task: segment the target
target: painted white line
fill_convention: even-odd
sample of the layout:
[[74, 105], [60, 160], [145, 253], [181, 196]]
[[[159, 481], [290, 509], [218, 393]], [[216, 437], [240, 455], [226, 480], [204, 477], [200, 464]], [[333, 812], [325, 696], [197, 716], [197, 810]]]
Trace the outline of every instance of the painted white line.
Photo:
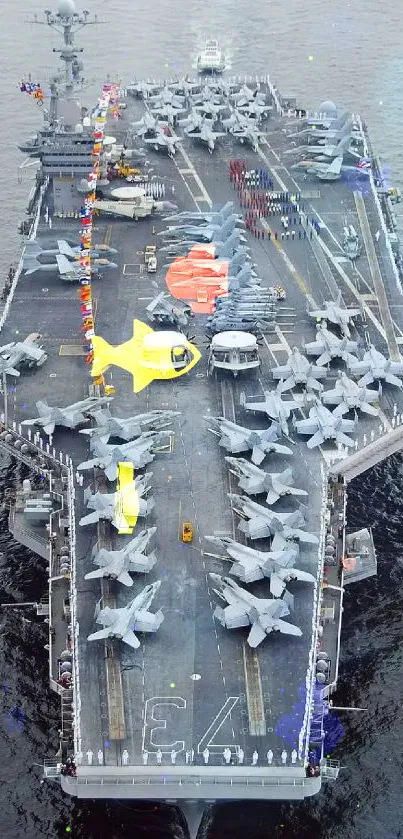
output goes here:
[[[188, 168], [192, 174], [194, 179], [199, 186], [200, 192], [203, 196], [203, 200], [211, 207], [213, 202], [212, 201], [198, 174], [189, 157], [185, 151], [181, 146], [178, 150], [182, 156], [186, 163]], [[178, 169], [179, 173], [181, 171]]]

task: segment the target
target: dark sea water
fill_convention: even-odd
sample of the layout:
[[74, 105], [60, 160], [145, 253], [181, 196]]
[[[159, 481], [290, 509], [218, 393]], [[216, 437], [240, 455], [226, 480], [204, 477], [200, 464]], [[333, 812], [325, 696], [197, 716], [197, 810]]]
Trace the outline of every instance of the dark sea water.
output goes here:
[[[91, 2], [84, 5], [107, 20], [106, 26], [85, 32], [86, 75], [95, 81], [88, 89], [88, 102], [94, 101], [107, 69], [127, 82], [134, 76], [159, 77], [191, 70], [191, 62], [207, 36], [219, 36], [229, 56], [233, 73], [269, 73], [284, 94], [296, 94], [301, 104], [312, 107], [328, 97], [360, 114], [367, 120], [374, 147], [378, 150], [392, 182], [403, 187], [403, 37], [401, 0], [322, 0], [283, 0], [282, 4], [250, 0], [158, 0], [154, 2], [122, 0]], [[394, 458], [349, 486], [348, 520], [351, 526], [373, 525], [378, 557], [378, 576], [349, 589], [345, 601], [340, 685], [334, 704], [367, 707], [367, 713], [341, 714], [346, 733], [336, 752], [344, 768], [337, 783], [326, 785], [316, 799], [295, 805], [232, 804], [216, 808], [207, 833], [213, 839], [288, 839], [395, 839], [403, 835], [403, 588], [403, 468], [401, 458]], [[157, 839], [183, 835], [180, 823], [174, 820], [171, 808], [157, 809], [136, 803], [77, 803], [64, 797], [57, 785], [40, 784], [42, 759], [53, 755], [58, 746], [58, 702], [47, 689], [46, 627], [23, 610], [1, 609], [0, 618], [0, 839], [33, 839], [72, 836], [76, 839]], [[0, 213], [1, 246], [0, 271], [17, 259], [21, 242], [15, 228], [24, 215], [33, 170], [17, 171], [22, 157], [16, 148], [18, 138], [34, 133], [40, 114], [32, 101], [18, 91], [18, 80], [29, 72], [44, 85], [54, 61], [54, 37], [46, 27], [25, 26], [24, 21], [42, 8], [32, 1], [4, 0], [1, 4], [0, 49], [2, 88], [0, 131], [2, 166]], [[46, 581], [42, 563], [12, 542], [7, 530], [7, 489], [16, 480], [10, 465], [1, 464], [0, 471], [0, 602], [31, 601], [42, 595]]]

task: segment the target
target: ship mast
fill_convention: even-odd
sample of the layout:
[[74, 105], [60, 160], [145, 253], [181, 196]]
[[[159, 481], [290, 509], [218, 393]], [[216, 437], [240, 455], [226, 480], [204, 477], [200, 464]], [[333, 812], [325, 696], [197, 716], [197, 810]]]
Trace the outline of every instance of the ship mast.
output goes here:
[[47, 116], [50, 126], [54, 127], [57, 119], [57, 103], [62, 94], [62, 98], [71, 99], [80, 81], [79, 75], [83, 68], [82, 62], [78, 60], [78, 54], [83, 52], [83, 48], [75, 45], [75, 33], [88, 25], [93, 25], [99, 22], [96, 15], [91, 18], [88, 9], [77, 14], [74, 0], [60, 0], [57, 11], [45, 10], [46, 21], [42, 22], [35, 18], [34, 23], [47, 25], [63, 36], [63, 45], [59, 48], [53, 48], [53, 52], [59, 54], [64, 66], [64, 75], [54, 75], [50, 80], [50, 104]]

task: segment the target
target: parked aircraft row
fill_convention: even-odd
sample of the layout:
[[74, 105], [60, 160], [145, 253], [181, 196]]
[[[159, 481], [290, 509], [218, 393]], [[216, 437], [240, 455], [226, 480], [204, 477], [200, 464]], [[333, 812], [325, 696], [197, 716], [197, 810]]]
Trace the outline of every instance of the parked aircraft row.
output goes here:
[[[177, 124], [189, 138], [205, 144], [210, 152], [214, 151], [216, 141], [228, 134], [241, 143], [248, 143], [256, 152], [261, 138], [260, 122], [269, 115], [273, 107], [266, 102], [266, 94], [257, 88], [252, 89], [245, 85], [234, 91], [218, 85], [190, 86], [176, 88], [166, 85], [159, 89], [151, 88], [148, 94], [144, 96], [146, 88], [143, 83], [133, 86], [133, 93], [143, 96], [147, 102], [147, 111], [139, 121], [132, 123], [132, 128], [137, 136], [142, 137], [142, 141], [156, 149], [166, 149], [171, 157], [182, 140], [170, 130]], [[166, 126], [171, 127], [167, 132]]]

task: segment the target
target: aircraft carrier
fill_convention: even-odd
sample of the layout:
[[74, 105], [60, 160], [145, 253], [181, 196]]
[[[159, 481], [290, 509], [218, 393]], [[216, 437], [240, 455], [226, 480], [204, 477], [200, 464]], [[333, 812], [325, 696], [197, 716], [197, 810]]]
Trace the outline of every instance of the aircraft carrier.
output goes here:
[[[4, 410], [0, 446], [19, 461], [21, 482], [10, 512], [10, 529], [16, 539], [42, 556], [49, 566], [49, 593], [36, 608], [49, 622], [49, 683], [61, 700], [60, 749], [57, 756], [45, 756], [44, 777], [59, 780], [65, 793], [84, 798], [137, 798], [185, 804], [240, 799], [295, 800], [318, 794], [323, 779], [336, 780], [340, 765], [329, 757], [333, 715], [331, 698], [338, 681], [342, 608], [345, 586], [377, 572], [371, 531], [350, 532], [346, 518], [346, 481], [401, 446], [401, 316], [398, 242], [393, 231], [393, 201], [400, 197], [388, 189], [359, 115], [342, 119], [342, 109], [326, 101], [310, 116], [290, 97], [284, 99], [268, 77], [157, 80], [119, 84], [119, 98], [105, 130], [92, 228], [92, 301], [94, 329], [83, 314], [83, 272], [76, 270], [84, 203], [102, 99], [96, 110], [77, 113], [76, 98], [82, 74], [73, 32], [90, 18], [77, 13], [71, 0], [62, 0], [57, 13], [46, 12], [47, 23], [65, 36], [60, 54], [65, 71], [52, 79], [43, 130], [20, 145], [23, 152], [40, 160], [35, 190], [31, 196], [22, 259], [3, 294], [2, 363]], [[164, 316], [154, 317], [149, 305], [164, 292], [171, 320], [166, 335], [176, 331], [197, 362], [187, 374], [139, 385], [136, 358], [139, 322], [163, 335]], [[235, 301], [228, 310], [205, 274], [178, 287], [173, 260], [184, 256], [209, 227], [217, 262], [229, 236], [238, 240], [226, 262], [241, 254], [234, 282], [224, 270], [224, 297]], [[112, 493], [123, 460], [144, 475], [143, 517], [131, 535], [123, 535], [95, 501], [86, 506], [90, 495]], [[154, 411], [164, 412], [146, 459], [134, 462], [116, 439], [110, 459], [93, 445], [111, 416], [124, 419]], [[121, 551], [146, 528], [147, 533], [136, 574], [125, 581], [92, 574], [102, 549], [106, 574], [112, 551]], [[327, 145], [339, 146], [338, 127], [303, 167], [293, 168], [307, 153], [300, 149], [315, 130], [332, 131], [332, 123], [348, 126], [349, 143], [332, 155]], [[271, 435], [263, 436], [270, 418], [252, 408], [279, 384], [280, 402], [296, 401], [287, 421], [274, 414]], [[111, 618], [158, 581], [144, 610], [112, 638]], [[330, 410], [343, 401], [340, 368], [361, 385], [349, 389], [344, 413], [320, 415], [327, 391], [338, 391]], [[188, 129], [195, 112], [208, 115], [212, 104], [219, 120]], [[250, 465], [276, 476], [277, 482], [254, 470], [260, 486], [248, 499]], [[233, 354], [241, 330], [248, 335], [254, 352]], [[109, 350], [131, 340], [136, 337], [125, 363]], [[316, 353], [309, 345], [323, 339], [324, 319], [333, 338]], [[212, 337], [218, 330], [231, 336], [214, 355]], [[101, 640], [87, 640], [101, 628], [102, 609], [110, 615]], [[296, 346], [309, 361], [308, 373], [301, 361], [292, 369]], [[147, 247], [158, 263], [150, 274], [144, 256]], [[259, 599], [247, 607], [239, 599], [245, 591]], [[112, 181], [104, 176], [111, 165], [123, 177]], [[31, 97], [41, 86], [22, 82]], [[367, 355], [372, 345], [383, 354], [375, 360]], [[52, 413], [45, 403], [72, 411]], [[177, 225], [198, 228], [178, 235]]]

